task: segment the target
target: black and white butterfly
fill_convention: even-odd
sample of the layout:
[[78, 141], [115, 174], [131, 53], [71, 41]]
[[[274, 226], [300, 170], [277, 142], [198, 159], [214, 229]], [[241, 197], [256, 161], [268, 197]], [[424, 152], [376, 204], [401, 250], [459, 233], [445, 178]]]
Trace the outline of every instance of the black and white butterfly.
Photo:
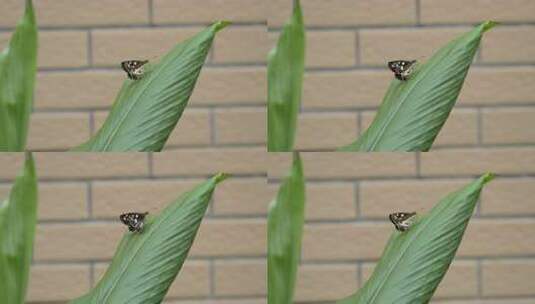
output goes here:
[[126, 73], [127, 73], [128, 77], [129, 78], [133, 80], [137, 80], [142, 78], [144, 71], [143, 65], [144, 65], [149, 62], [147, 61], [149, 60], [129, 60], [121, 62], [121, 66]]
[[388, 62], [388, 66], [390, 70], [394, 73], [395, 77], [400, 80], [403, 81], [407, 80], [410, 74], [413, 70], [416, 62], [418, 62], [416, 60], [408, 61], [402, 60], [398, 60], [396, 61], [392, 61]]
[[128, 213], [125, 213], [120, 215], [120, 219], [122, 223], [128, 226], [129, 231], [133, 232], [137, 232], [141, 233], [143, 229], [144, 224], [144, 220], [148, 212], [143, 213], [139, 213], [132, 212]]
[[406, 213], [408, 212], [399, 212], [397, 213], [393, 213], [388, 216], [390, 220], [394, 225], [397, 230], [402, 232], [408, 230], [412, 222], [413, 217], [417, 214], [414, 212]]

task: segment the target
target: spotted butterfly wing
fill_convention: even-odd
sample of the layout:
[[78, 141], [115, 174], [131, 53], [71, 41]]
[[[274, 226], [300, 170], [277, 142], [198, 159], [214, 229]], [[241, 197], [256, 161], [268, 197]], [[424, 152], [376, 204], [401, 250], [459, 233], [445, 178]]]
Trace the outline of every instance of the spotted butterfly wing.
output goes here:
[[403, 81], [407, 80], [415, 65], [416, 61], [416, 60], [409, 61], [403, 60], [398, 60], [396, 61], [392, 61], [388, 62], [388, 66], [390, 70], [394, 73], [395, 77], [400, 80]]
[[397, 230], [402, 232], [408, 230], [410, 226], [411, 222], [411, 219], [417, 214], [414, 212], [407, 213], [405, 212], [399, 212], [397, 213], [393, 213], [388, 216], [390, 220], [394, 225]]
[[136, 80], [141, 79], [144, 71], [143, 66], [144, 65], [149, 62], [147, 61], [149, 60], [127, 60], [129, 61], [125, 61], [121, 62], [121, 66], [123, 69], [127, 74], [129, 79]]
[[120, 219], [122, 223], [128, 226], [129, 231], [134, 232], [142, 232], [144, 224], [144, 220], [148, 212], [143, 213], [139, 213], [132, 212], [128, 213], [125, 213], [120, 215]]

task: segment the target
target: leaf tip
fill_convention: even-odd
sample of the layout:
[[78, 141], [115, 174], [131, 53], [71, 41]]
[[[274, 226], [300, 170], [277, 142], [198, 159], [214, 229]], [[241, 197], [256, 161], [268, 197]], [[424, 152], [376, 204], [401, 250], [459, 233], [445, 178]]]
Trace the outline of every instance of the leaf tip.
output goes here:
[[214, 31], [217, 32], [221, 30], [231, 24], [233, 23], [230, 21], [224, 20], [220, 20], [222, 21], [218, 21], [213, 24]]
[[482, 184], [485, 184], [489, 182], [495, 178], [495, 174], [491, 172], [488, 172], [486, 173], [480, 177]]
[[491, 20], [487, 20], [480, 25], [481, 27], [482, 32], [485, 32], [500, 24], [499, 22]]
[[222, 181], [230, 177], [232, 175], [227, 173], [222, 172], [218, 172], [213, 178], [215, 183], [217, 184]]

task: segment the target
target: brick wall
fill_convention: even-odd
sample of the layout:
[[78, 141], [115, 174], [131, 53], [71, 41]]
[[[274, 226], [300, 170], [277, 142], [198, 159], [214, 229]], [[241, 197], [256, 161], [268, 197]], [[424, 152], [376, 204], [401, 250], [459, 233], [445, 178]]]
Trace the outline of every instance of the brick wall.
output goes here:
[[[251, 151], [238, 151], [221, 154], [200, 152], [196, 153], [177, 151], [151, 155], [143, 153], [118, 154], [112, 153], [96, 154], [35, 153], [39, 185], [39, 222], [35, 241], [34, 262], [31, 269], [28, 303], [63, 303], [88, 291], [99, 279], [104, 272], [125, 229], [116, 217], [124, 211], [146, 210], [154, 214], [183, 193], [218, 171], [226, 171], [235, 175], [219, 185], [216, 190], [208, 213], [202, 224], [197, 238], [182, 271], [170, 289], [167, 303], [205, 303], [210, 298], [219, 304], [230, 303], [265, 304], [265, 292], [266, 212], [268, 203], [272, 197], [266, 186], [263, 149]], [[24, 155], [2, 153], [0, 159], [0, 199], [5, 198], [14, 178], [22, 165]]]
[[[190, 102], [177, 127], [168, 141], [167, 149], [197, 147], [217, 149], [232, 146], [259, 147], [265, 144], [265, 59], [267, 52], [267, 37], [265, 33], [265, 13], [263, 0], [90, 0], [34, 0], [39, 30], [39, 49], [35, 104], [35, 110], [32, 116], [29, 138], [29, 148], [35, 150], [64, 150], [81, 143], [95, 133], [103, 122], [125, 76], [119, 66], [120, 61], [131, 58], [153, 58], [165, 54], [172, 46], [202, 29], [215, 20], [222, 19], [233, 21], [233, 25], [220, 32]], [[22, 14], [24, 0], [0, 0], [0, 49], [6, 45], [15, 24]]]
[[[370, 153], [366, 154], [350, 153], [303, 153], [302, 157], [307, 184], [306, 219], [302, 253], [303, 260], [299, 272], [296, 297], [297, 303], [330, 303], [354, 292], [371, 274], [393, 228], [387, 217], [389, 213], [400, 211], [426, 212], [441, 198], [471, 181], [480, 174], [489, 171], [499, 174], [483, 191], [476, 213], [470, 223], [454, 262], [437, 290], [433, 303], [450, 304], [520, 304], [535, 303], [535, 241], [533, 235], [535, 231], [535, 148], [499, 148], [474, 150], [462, 149], [450, 149], [432, 153]], [[269, 188], [273, 191], [277, 190], [279, 179], [287, 173], [292, 157], [287, 154], [270, 154], [268, 160]]]
[[[392, 74], [386, 67], [386, 62], [394, 59], [413, 58], [423, 61], [430, 57], [436, 49], [457, 35], [468, 30], [474, 25], [486, 19], [501, 21], [502, 25], [493, 29], [485, 35], [474, 65], [470, 71], [458, 102], [444, 128], [435, 142], [434, 149], [453, 147], [489, 147], [507, 145], [535, 145], [535, 67], [535, 17], [531, 12], [535, 10], [535, 2], [528, 0], [373, 0], [302, 0], [305, 22], [307, 29], [306, 71], [304, 85], [303, 107], [299, 119], [296, 147], [303, 150], [329, 150], [351, 143], [370, 124], [392, 78]], [[291, 0], [271, 0], [268, 21], [270, 32], [270, 45], [274, 44], [280, 28], [291, 12]]]

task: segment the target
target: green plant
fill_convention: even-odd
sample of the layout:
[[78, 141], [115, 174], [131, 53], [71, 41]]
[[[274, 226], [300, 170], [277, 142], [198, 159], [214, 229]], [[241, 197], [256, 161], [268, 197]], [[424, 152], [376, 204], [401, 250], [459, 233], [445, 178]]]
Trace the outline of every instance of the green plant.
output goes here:
[[408, 231], [404, 232], [394, 231], [391, 236], [383, 253], [371, 277], [357, 293], [336, 303], [341, 304], [383, 304], [394, 303], [398, 304], [428, 303], [439, 284], [446, 273], [455, 255], [477, 202], [483, 186], [493, 178], [493, 174], [486, 174], [459, 190], [450, 194], [443, 199], [427, 214], [418, 218]]
[[142, 233], [126, 232], [118, 247], [111, 263], [102, 279], [89, 293], [71, 302], [75, 304], [91, 303], [98, 304], [112, 303], [117, 304], [142, 304], [161, 303], [168, 289], [180, 270], [192, 245], [215, 188], [217, 184], [225, 179], [228, 175], [220, 173], [186, 193], [166, 207], [159, 215], [153, 217], [149, 215], [145, 221], [145, 225]]
[[343, 151], [428, 151], [448, 117], [457, 99], [472, 61], [480, 43], [483, 33], [495, 26], [495, 22], [487, 21], [450, 42], [433, 55], [425, 64], [418, 64], [408, 81], [393, 79], [374, 120], [365, 132], [353, 143], [339, 150]]
[[283, 182], [279, 189], [276, 199], [271, 203], [268, 218], [268, 304], [289, 304], [293, 303], [293, 299], [297, 270], [300, 258], [304, 219], [305, 189], [305, 183], [303, 175], [303, 169], [300, 157], [298, 153], [294, 152], [292, 167], [290, 173]]
[[293, 13], [289, 21], [283, 28], [276, 46], [270, 53], [268, 59], [268, 151], [291, 151], [293, 148], [296, 129], [297, 116], [300, 109], [304, 68], [305, 44], [305, 33], [301, 8], [299, 0], [294, 0]]
[[31, 154], [27, 153], [22, 173], [17, 177], [10, 192], [8, 199], [0, 203], [0, 303], [21, 304], [25, 303], [25, 296], [28, 284], [29, 270], [32, 258], [34, 238], [37, 219], [37, 180], [34, 161]]
[[137, 80], [125, 80], [107, 119], [96, 135], [87, 142], [72, 150], [75, 151], [158, 151], [162, 150], [169, 136], [178, 122], [185, 108], [192, 93], [216, 33], [228, 25], [228, 21], [218, 21], [195, 36], [177, 45], [157, 63], [150, 63], [145, 66], [144, 78]]
[[16, 27], [8, 46], [0, 55], [0, 151], [22, 151], [25, 149], [29, 123], [29, 117], [32, 110], [37, 56], [37, 29], [32, 1], [26, 0], [26, 5], [24, 15]]

